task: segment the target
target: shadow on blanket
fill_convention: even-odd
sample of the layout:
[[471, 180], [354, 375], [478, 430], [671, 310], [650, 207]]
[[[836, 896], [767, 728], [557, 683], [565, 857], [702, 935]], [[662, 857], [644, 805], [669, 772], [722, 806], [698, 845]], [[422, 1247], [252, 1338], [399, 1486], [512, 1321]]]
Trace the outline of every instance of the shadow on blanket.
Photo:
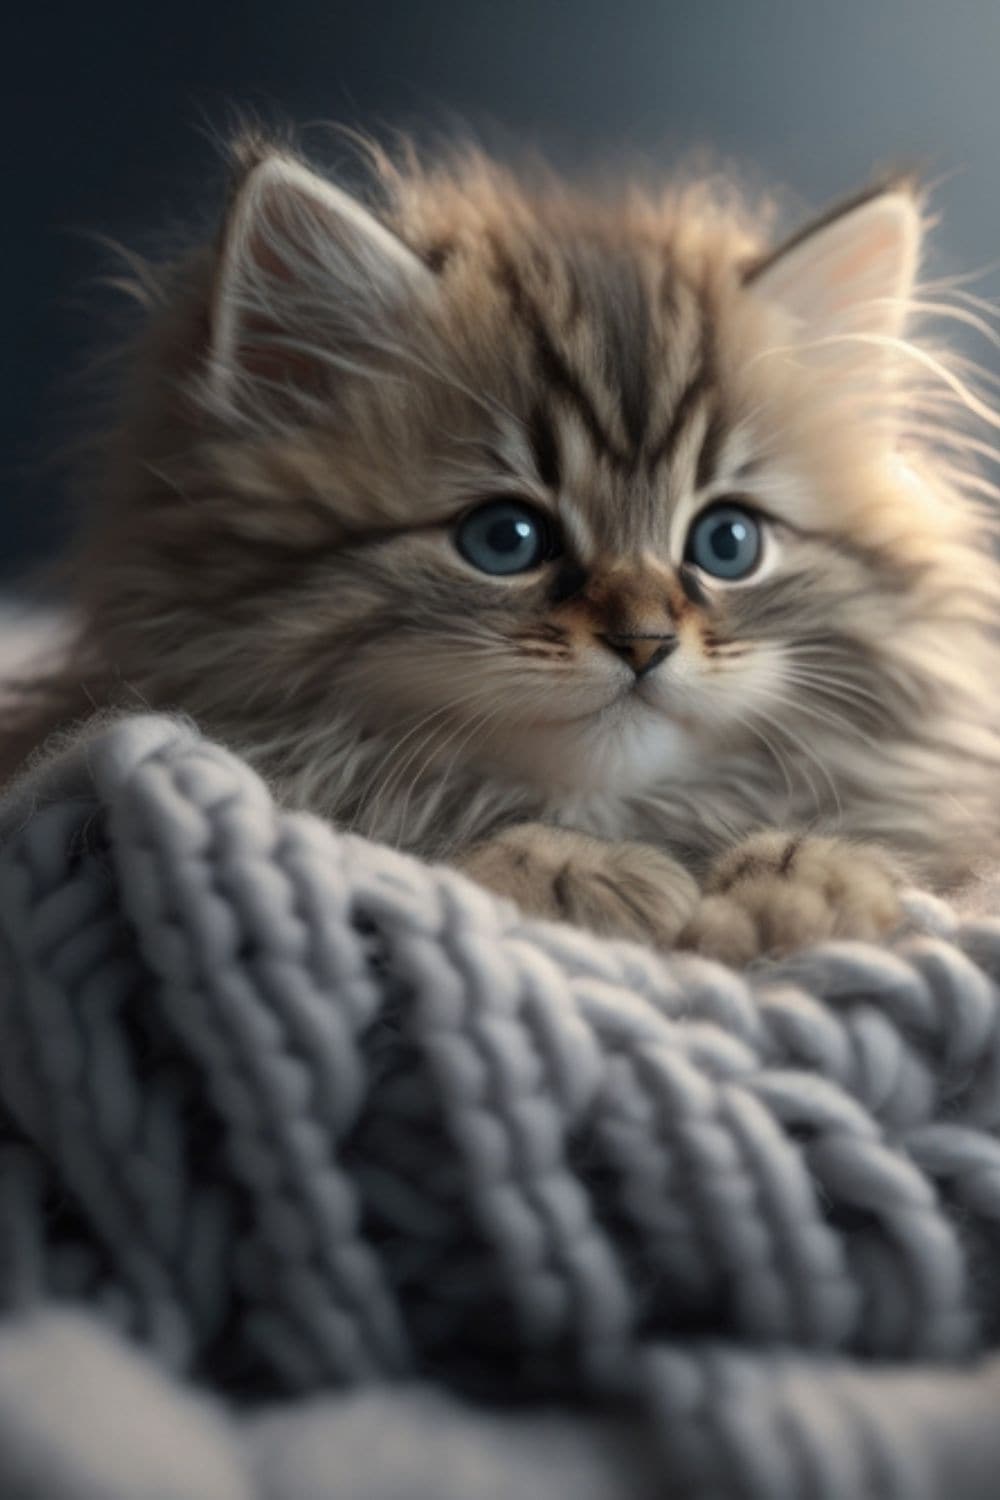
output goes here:
[[992, 1497], [1000, 1454], [999, 1284], [993, 1274], [1000, 1223], [1000, 921], [964, 919], [919, 892], [908, 896], [909, 928], [888, 947], [836, 943], [743, 977], [693, 957], [666, 958], [526, 918], [465, 880], [278, 809], [247, 767], [179, 721], [141, 716], [106, 726], [15, 786], [0, 807], [0, 1294], [0, 1493], [30, 1496], [310, 1497], [693, 1496], [780, 1500]]

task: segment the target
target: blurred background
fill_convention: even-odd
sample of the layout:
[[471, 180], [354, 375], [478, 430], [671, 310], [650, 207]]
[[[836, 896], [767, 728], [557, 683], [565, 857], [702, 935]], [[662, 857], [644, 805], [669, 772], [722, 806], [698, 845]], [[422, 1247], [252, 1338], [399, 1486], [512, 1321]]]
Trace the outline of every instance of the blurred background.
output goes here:
[[[932, 201], [942, 220], [930, 270], [946, 274], [985, 268], [1000, 255], [1000, 4], [989, 0], [645, 0], [183, 0], [162, 5], [63, 2], [22, 7], [5, 25], [6, 210], [3, 234], [5, 353], [0, 421], [0, 580], [10, 580], [57, 550], [66, 532], [71, 485], [50, 458], [79, 427], [88, 389], [82, 371], [114, 327], [116, 299], [98, 283], [110, 260], [86, 233], [94, 230], [149, 252], [180, 223], [210, 224], [221, 192], [220, 166], [210, 127], [225, 127], [235, 106], [300, 123], [332, 118], [378, 132], [401, 125], [423, 135], [469, 124], [483, 142], [502, 151], [533, 142], [562, 164], [638, 159], [665, 169], [698, 145], [743, 169], [751, 184], [775, 183], [805, 209], [852, 190], [885, 163], [917, 164], [937, 186]], [[995, 297], [1000, 279], [994, 268], [974, 288]]]

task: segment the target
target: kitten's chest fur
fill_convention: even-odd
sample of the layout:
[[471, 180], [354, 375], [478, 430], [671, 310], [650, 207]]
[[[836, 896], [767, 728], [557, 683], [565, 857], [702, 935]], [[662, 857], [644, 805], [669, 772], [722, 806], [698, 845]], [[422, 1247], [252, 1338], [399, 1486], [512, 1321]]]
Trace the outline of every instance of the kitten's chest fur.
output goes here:
[[407, 748], [393, 733], [363, 734], [346, 721], [330, 724], [321, 744], [305, 742], [293, 733], [251, 743], [231, 729], [221, 731], [265, 774], [286, 802], [315, 811], [340, 826], [429, 859], [445, 859], [515, 823], [539, 820], [611, 840], [642, 840], [672, 852], [697, 867], [756, 828], [765, 826], [834, 827], [845, 817], [831, 793], [826, 802], [816, 795], [816, 786], [798, 786], [775, 767], [742, 753], [705, 763], [692, 758], [639, 792], [617, 794], [614, 790], [556, 791], [471, 766], [442, 762], [429, 767], [407, 762]]
[[327, 817], [338, 826], [428, 859], [445, 860], [516, 823], [542, 821], [610, 840], [639, 840], [674, 854], [696, 875], [714, 858], [756, 829], [782, 828], [884, 843], [917, 870], [953, 878], [941, 863], [936, 829], [948, 806], [940, 791], [945, 767], [911, 760], [906, 746], [890, 745], [834, 780], [739, 753], [683, 764], [637, 793], [618, 795], [613, 790], [558, 792], [461, 764], [414, 765], [392, 731], [363, 735], [349, 719], [328, 723], [321, 737], [308, 738], [292, 729], [251, 740], [234, 725], [215, 727], [264, 774], [283, 801]]

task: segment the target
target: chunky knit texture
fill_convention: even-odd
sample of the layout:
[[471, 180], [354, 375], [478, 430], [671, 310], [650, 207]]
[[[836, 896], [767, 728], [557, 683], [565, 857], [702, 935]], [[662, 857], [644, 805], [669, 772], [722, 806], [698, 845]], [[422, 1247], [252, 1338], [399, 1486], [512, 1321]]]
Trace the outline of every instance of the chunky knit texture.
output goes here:
[[689, 956], [665, 957], [532, 920], [463, 879], [278, 808], [248, 767], [180, 721], [144, 716], [103, 726], [12, 790], [0, 810], [0, 1296], [9, 1312], [68, 1300], [95, 1308], [175, 1372], [243, 1403], [420, 1377], [482, 1398], [597, 1404], [643, 1422], [656, 1454], [656, 1493], [754, 1500], [930, 1500], [946, 1481], [950, 1500], [993, 1495], [1000, 1427], [1000, 1279], [993, 1270], [1000, 1233], [1000, 920], [959, 921], [940, 901], [912, 892], [907, 930], [886, 948], [839, 942], [744, 976]]

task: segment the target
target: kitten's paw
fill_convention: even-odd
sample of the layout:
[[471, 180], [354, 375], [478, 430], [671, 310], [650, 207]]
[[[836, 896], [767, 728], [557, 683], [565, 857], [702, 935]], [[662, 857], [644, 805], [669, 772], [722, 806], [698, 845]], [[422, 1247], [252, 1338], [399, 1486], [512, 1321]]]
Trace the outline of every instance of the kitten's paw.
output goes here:
[[539, 824], [521, 824], [467, 851], [454, 862], [475, 880], [499, 894], [513, 898], [526, 912], [549, 919], [568, 921], [602, 935], [626, 938], [669, 949], [694, 911], [700, 894], [694, 880], [674, 859], [653, 847], [634, 842], [609, 842], [571, 831]]
[[711, 868], [698, 905], [677, 944], [739, 968], [760, 956], [777, 957], [831, 937], [876, 940], [897, 925], [901, 919], [900, 880], [888, 856], [877, 848], [824, 837], [796, 837], [776, 832], [755, 834], [718, 859]]

